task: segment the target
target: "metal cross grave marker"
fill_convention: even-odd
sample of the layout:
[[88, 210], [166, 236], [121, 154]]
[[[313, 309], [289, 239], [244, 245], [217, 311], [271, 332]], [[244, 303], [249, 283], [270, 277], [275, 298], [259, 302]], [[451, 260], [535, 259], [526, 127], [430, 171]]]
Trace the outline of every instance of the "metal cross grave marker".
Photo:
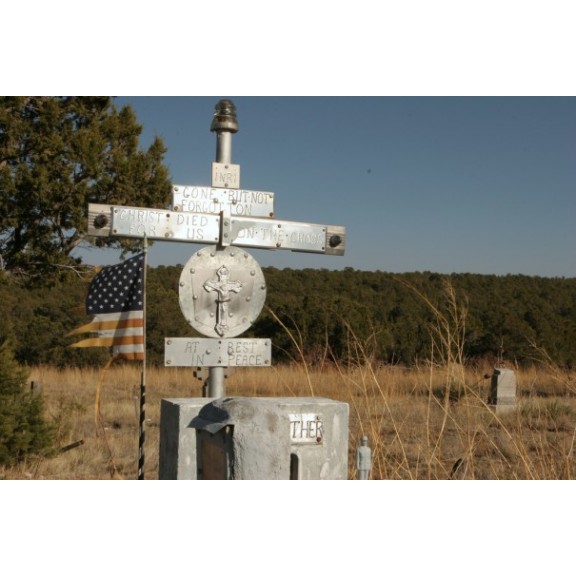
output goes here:
[[214, 245], [197, 251], [183, 268], [180, 279], [180, 307], [186, 319], [195, 330], [210, 338], [165, 338], [165, 366], [210, 367], [207, 397], [224, 397], [224, 368], [230, 366], [271, 366], [271, 342], [266, 339], [235, 339], [255, 322], [263, 307], [266, 294], [266, 284], [259, 264], [240, 247], [287, 250], [330, 255], [344, 255], [346, 243], [346, 228], [339, 226], [276, 220], [273, 193], [240, 189], [240, 166], [231, 163], [232, 135], [238, 131], [235, 106], [231, 100], [220, 100], [216, 106], [210, 130], [217, 135], [216, 161], [212, 165], [212, 186], [174, 185], [172, 210], [89, 203], [88, 216], [88, 235], [103, 237], [121, 237]]

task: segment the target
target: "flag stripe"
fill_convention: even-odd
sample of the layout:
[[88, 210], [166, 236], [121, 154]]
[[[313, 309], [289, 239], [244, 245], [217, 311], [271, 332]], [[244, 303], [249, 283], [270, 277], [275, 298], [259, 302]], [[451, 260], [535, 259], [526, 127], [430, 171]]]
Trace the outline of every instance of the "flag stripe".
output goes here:
[[130, 328], [119, 330], [114, 330], [98, 331], [98, 338], [115, 337], [127, 336], [138, 335], [143, 335], [142, 327], [137, 328]]
[[144, 348], [143, 345], [139, 345], [135, 344], [137, 345], [124, 345], [114, 346], [114, 354], [124, 354], [128, 353], [132, 351], [137, 352], [137, 353], [144, 352]]
[[145, 358], [144, 352], [128, 352], [126, 353], [119, 353], [116, 355], [118, 359], [119, 358], [127, 360], [144, 360]]
[[137, 318], [129, 318], [121, 320], [113, 320], [95, 321], [77, 328], [69, 333], [68, 335], [72, 335], [90, 332], [135, 327], [142, 327], [144, 324], [144, 319], [141, 317]]
[[145, 338], [141, 335], [134, 335], [132, 336], [93, 338], [89, 338], [71, 345], [73, 347], [83, 348], [88, 347], [100, 347], [105, 346], [109, 347], [113, 346], [126, 345], [143, 344]]

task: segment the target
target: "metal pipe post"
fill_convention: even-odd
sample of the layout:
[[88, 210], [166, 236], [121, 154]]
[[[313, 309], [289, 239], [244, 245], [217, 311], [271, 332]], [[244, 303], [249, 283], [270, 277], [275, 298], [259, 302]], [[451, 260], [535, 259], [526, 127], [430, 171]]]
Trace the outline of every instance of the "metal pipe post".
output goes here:
[[218, 132], [217, 135], [217, 141], [216, 162], [220, 163], [227, 164], [231, 163], [232, 135], [232, 133], [228, 132]]
[[146, 235], [144, 235], [143, 242], [143, 252], [144, 256], [143, 263], [143, 320], [144, 324], [143, 329], [143, 346], [144, 356], [142, 364], [140, 391], [139, 437], [138, 462], [138, 480], [145, 480], [144, 472], [145, 458], [145, 428], [146, 380], [146, 361], [147, 357], [146, 350], [146, 330], [147, 300], [146, 296], [147, 284], [147, 264], [148, 244]]
[[[216, 104], [213, 118], [210, 130], [217, 133], [216, 163], [230, 164], [232, 160], [232, 135], [237, 132], [239, 128], [236, 116], [236, 108], [233, 102], [227, 99], [223, 99]], [[225, 396], [225, 368], [219, 367], [209, 367], [209, 375], [206, 394], [208, 398], [220, 398]]]

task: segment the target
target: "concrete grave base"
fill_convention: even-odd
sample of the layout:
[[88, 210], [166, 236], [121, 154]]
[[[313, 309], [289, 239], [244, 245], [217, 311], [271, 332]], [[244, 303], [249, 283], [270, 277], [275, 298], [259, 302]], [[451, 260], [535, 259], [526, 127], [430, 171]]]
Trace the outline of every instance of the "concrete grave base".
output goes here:
[[257, 398], [231, 397], [213, 400], [206, 398], [163, 399], [161, 407], [159, 479], [348, 479], [348, 431], [349, 405], [324, 398]]

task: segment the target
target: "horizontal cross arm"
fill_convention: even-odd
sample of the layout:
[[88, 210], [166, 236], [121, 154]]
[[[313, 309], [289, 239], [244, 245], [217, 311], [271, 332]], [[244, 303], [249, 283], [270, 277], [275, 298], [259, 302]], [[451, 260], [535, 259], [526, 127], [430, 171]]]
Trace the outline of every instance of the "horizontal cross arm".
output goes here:
[[223, 219], [223, 244], [244, 247], [276, 249], [283, 249], [298, 252], [305, 252], [332, 255], [344, 255], [346, 242], [346, 227], [329, 225], [242, 217], [232, 217]]
[[200, 213], [179, 213], [168, 210], [99, 204], [89, 204], [88, 223], [88, 236], [107, 237], [147, 238], [153, 240], [215, 244], [219, 242], [221, 219], [220, 215]]

